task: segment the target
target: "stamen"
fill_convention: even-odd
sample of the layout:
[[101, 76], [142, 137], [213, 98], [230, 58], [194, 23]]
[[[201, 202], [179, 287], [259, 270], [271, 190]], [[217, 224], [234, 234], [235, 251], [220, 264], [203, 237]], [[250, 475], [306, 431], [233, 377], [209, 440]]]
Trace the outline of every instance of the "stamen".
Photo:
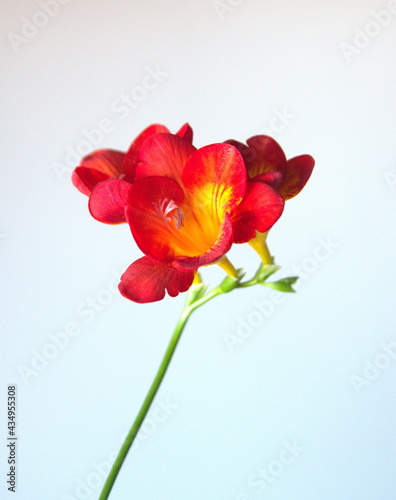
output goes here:
[[[167, 197], [156, 202], [151, 202], [156, 212], [151, 212], [151, 216], [152, 215], [167, 223], [171, 222], [174, 217], [176, 228], [180, 230], [183, 225], [184, 219], [183, 212], [181, 211], [173, 200], [168, 200]], [[177, 210], [177, 214], [170, 214], [173, 210]], [[169, 218], [168, 214], [172, 215]]]
[[184, 222], [184, 216], [182, 211], [177, 207], [177, 215], [175, 214], [171, 214], [171, 217], [173, 217], [175, 221], [176, 227], [177, 229], [181, 229], [182, 226], [183, 228]]

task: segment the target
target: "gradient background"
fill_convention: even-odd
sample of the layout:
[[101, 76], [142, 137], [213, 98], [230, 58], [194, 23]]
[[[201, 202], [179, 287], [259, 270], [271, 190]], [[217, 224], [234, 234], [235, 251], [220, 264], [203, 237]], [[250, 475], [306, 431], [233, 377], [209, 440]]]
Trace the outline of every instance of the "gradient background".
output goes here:
[[[150, 123], [164, 123], [174, 132], [187, 120], [194, 127], [196, 146], [267, 132], [280, 142], [288, 157], [308, 153], [316, 157], [315, 171], [303, 192], [288, 203], [283, 217], [269, 235], [269, 246], [284, 275], [301, 274], [298, 293], [285, 296], [266, 317], [257, 313], [256, 301], [274, 300], [270, 289], [255, 287], [220, 297], [195, 313], [186, 330], [138, 445], [127, 458], [110, 500], [288, 500], [392, 500], [396, 499], [395, 400], [396, 349], [395, 292], [396, 121], [395, 70], [396, 14], [386, 10], [395, 3], [375, 0], [291, 1], [228, 0], [220, 1], [64, 1], [48, 18], [40, 14], [46, 1], [1, 1], [2, 139], [0, 250], [2, 272], [1, 437], [1, 497], [28, 500], [80, 500], [97, 498], [110, 455], [118, 450], [152, 380], [184, 301], [184, 296], [146, 305], [133, 304], [112, 291], [120, 274], [140, 255], [126, 226], [104, 226], [88, 216], [87, 199], [70, 185], [71, 150], [83, 150], [87, 135], [107, 118], [113, 126], [89, 150], [105, 147], [125, 150], [133, 138]], [[18, 385], [18, 494], [6, 491], [6, 394], [9, 383]], [[231, 260], [252, 274], [259, 263], [253, 251], [246, 245], [232, 249]], [[149, 67], [161, 70], [158, 85], [143, 96], [134, 89], [145, 81]], [[128, 113], [118, 110], [123, 93], [142, 97]], [[221, 270], [209, 268], [202, 274], [214, 285], [222, 278]], [[298, 446], [284, 465], [286, 444]], [[226, 339], [231, 336], [240, 340], [232, 349]], [[374, 14], [383, 9], [381, 27]], [[31, 37], [17, 43], [24, 30]], [[41, 28], [26, 28], [33, 19]], [[54, 349], [54, 337], [65, 345]], [[330, 249], [324, 250], [322, 241], [330, 241]], [[283, 122], [273, 120], [283, 112]], [[394, 350], [386, 355], [384, 344]]]

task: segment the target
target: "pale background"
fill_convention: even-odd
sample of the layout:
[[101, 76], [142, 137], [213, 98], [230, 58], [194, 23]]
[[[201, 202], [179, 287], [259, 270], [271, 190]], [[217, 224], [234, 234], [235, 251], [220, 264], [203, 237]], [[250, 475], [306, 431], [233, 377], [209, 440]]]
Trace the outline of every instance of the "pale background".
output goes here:
[[[270, 289], [254, 287], [219, 298], [196, 312], [188, 325], [137, 448], [128, 456], [110, 500], [395, 500], [396, 490], [395, 410], [396, 350], [395, 292], [396, 122], [395, 69], [396, 3], [373, 0], [291, 0], [109, 1], [1, 1], [2, 115], [0, 254], [2, 271], [1, 438], [1, 497], [23, 500], [89, 500], [98, 498], [105, 463], [118, 448], [140, 405], [158, 365], [184, 301], [184, 296], [148, 305], [137, 305], [112, 292], [120, 274], [140, 255], [125, 225], [110, 227], [94, 221], [87, 212], [87, 200], [70, 183], [73, 150], [84, 154], [101, 146], [125, 150], [133, 138], [150, 123], [164, 123], [174, 132], [187, 120], [194, 127], [196, 147], [232, 138], [242, 140], [258, 133], [270, 133], [281, 143], [288, 157], [310, 152], [316, 159], [315, 173], [302, 193], [289, 203], [268, 241], [284, 275], [300, 273], [299, 291], [275, 306]], [[18, 385], [18, 482], [16, 495], [6, 491], [6, 393], [8, 384]], [[231, 251], [232, 262], [253, 272], [259, 262], [246, 244]], [[150, 69], [157, 71], [157, 85], [144, 93], [140, 90]], [[213, 285], [221, 278], [221, 270], [208, 269], [203, 272]], [[123, 95], [135, 96], [133, 109], [121, 107]], [[108, 129], [102, 136], [89, 134], [106, 120]], [[267, 299], [267, 318], [254, 304]], [[230, 347], [229, 338], [240, 342]], [[294, 456], [286, 448], [295, 446]]]

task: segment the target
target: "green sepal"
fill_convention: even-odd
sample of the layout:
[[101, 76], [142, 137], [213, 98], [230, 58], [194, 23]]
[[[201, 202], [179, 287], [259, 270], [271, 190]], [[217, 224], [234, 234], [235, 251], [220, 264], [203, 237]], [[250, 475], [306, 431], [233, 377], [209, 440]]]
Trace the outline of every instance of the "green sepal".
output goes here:
[[227, 293], [235, 289], [243, 277], [244, 277], [245, 273], [242, 269], [238, 269], [237, 272], [237, 276], [235, 277], [228, 275], [225, 277], [218, 287], [221, 291], [223, 293]]
[[276, 272], [280, 269], [280, 266], [274, 265], [261, 265], [255, 276], [255, 279], [256, 277], [258, 283], [262, 283], [270, 276]]
[[298, 277], [286, 277], [274, 282], [265, 282], [261, 283], [261, 284], [281, 292], [288, 292], [295, 293], [295, 291], [292, 286], [298, 279]]
[[203, 297], [203, 296], [206, 292], [208, 287], [208, 284], [201, 282], [203, 283], [192, 284], [188, 291], [186, 301], [187, 305], [190, 305], [198, 300]]

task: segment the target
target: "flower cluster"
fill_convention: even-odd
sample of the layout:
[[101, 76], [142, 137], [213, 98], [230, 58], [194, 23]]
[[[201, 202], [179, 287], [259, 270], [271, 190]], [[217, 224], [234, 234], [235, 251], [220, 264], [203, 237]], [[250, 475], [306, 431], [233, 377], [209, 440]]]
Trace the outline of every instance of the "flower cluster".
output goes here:
[[314, 164], [312, 156], [303, 155], [287, 160], [282, 149], [275, 140], [267, 136], [256, 136], [247, 140], [245, 144], [232, 140], [209, 145], [198, 149], [192, 145], [193, 131], [187, 123], [174, 135], [163, 125], [155, 124], [146, 128], [132, 143], [127, 152], [103, 149], [84, 157], [72, 176], [73, 184], [84, 194], [89, 196], [89, 209], [92, 216], [99, 221], [109, 224], [128, 223], [135, 241], [144, 256], [131, 264], [121, 277], [119, 291], [128, 299], [142, 303], [162, 300], [166, 290], [171, 297], [190, 289], [199, 267], [222, 262], [233, 243], [255, 243], [272, 227], [282, 214], [285, 201], [293, 197], [301, 191], [311, 174]]

